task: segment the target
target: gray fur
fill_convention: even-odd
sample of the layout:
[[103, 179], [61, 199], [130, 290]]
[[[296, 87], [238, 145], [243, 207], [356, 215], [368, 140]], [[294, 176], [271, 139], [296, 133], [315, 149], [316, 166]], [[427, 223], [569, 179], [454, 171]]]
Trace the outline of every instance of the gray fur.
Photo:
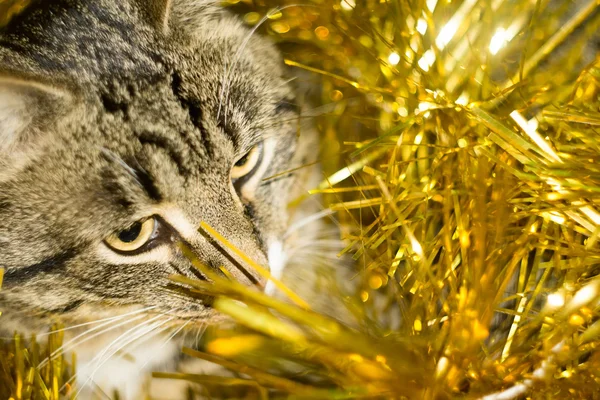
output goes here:
[[[195, 277], [188, 262], [173, 245], [180, 235], [157, 210], [176, 209], [197, 226], [203, 220], [264, 266], [269, 243], [282, 236], [289, 223], [287, 204], [300, 193], [306, 172], [285, 175], [236, 192], [229, 180], [230, 170], [235, 161], [256, 144], [268, 138], [274, 146], [273, 157], [262, 177], [267, 177], [315, 160], [314, 138], [308, 130], [298, 137], [294, 111], [280, 105], [295, 99], [276, 49], [264, 39], [253, 34], [242, 51], [238, 51], [250, 33], [237, 20], [211, 5], [191, 0], [160, 1], [115, 0], [44, 0], [15, 19], [0, 35], [0, 99], [9, 97], [16, 102], [0, 110], [0, 265], [7, 270], [0, 300], [4, 328], [36, 329], [57, 316], [76, 321], [129, 306], [153, 306], [180, 316], [210, 319], [211, 308], [176, 297], [164, 290], [169, 275], [180, 273]], [[171, 248], [168, 262], [114, 263], [97, 253], [105, 238], [152, 214], [164, 219], [159, 245]], [[214, 268], [224, 265], [236, 278], [249, 284], [265, 281], [252, 271], [245, 273], [200, 233], [186, 238], [204, 263]], [[220, 104], [223, 80], [228, 82], [224, 104]]]

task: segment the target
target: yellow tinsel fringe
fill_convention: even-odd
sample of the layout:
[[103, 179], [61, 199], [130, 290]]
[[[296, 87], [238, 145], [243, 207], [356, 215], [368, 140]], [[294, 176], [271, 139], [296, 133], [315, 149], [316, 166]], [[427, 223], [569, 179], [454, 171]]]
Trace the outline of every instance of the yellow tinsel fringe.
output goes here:
[[175, 276], [173, 280], [190, 288], [190, 302], [196, 293], [217, 295], [214, 307], [240, 323], [236, 329], [216, 328], [207, 334], [203, 352], [184, 348], [186, 354], [220, 364], [240, 374], [235, 377], [157, 373], [156, 378], [185, 379], [199, 384], [214, 397], [343, 399], [372, 398], [446, 399], [595, 398], [600, 387], [600, 341], [599, 298], [600, 171], [599, 100], [600, 60], [595, 61], [599, 15], [596, 1], [542, 1], [475, 0], [455, 1], [390, 1], [326, 0], [302, 4], [266, 0], [228, 4], [249, 24], [258, 26], [280, 43], [287, 65], [320, 75], [321, 96], [301, 121], [313, 119], [323, 134], [324, 148], [321, 159], [328, 178], [312, 193], [323, 193], [342, 226], [347, 249], [359, 266], [357, 297], [344, 299], [358, 322], [354, 328], [313, 312], [300, 301], [288, 305], [213, 274], [211, 284]]
[[[259, 396], [317, 398], [481, 398], [485, 399], [540, 398], [593, 398], [598, 393], [600, 368], [598, 306], [600, 252], [596, 241], [600, 232], [600, 161], [598, 80], [600, 63], [595, 63], [598, 21], [597, 2], [421, 1], [324, 1], [303, 4], [260, 1], [230, 4], [249, 24], [258, 25], [281, 44], [289, 66], [321, 75], [321, 97], [313, 112], [301, 118], [314, 118], [325, 139], [322, 162], [329, 176], [313, 193], [324, 193], [342, 224], [348, 246], [342, 253], [350, 253], [360, 266], [363, 282], [358, 295], [363, 306], [348, 304], [359, 320], [359, 329], [351, 329], [311, 312], [227, 291], [215, 306], [250, 329], [241, 333], [219, 332], [205, 347], [213, 355], [195, 354], [250, 376]], [[387, 300], [384, 307], [375, 305], [382, 296]], [[226, 299], [242, 299], [246, 307]]]
[[10, 400], [45, 400], [74, 399], [73, 382], [75, 363], [75, 355], [72, 355], [71, 360], [67, 360], [61, 350], [63, 342], [64, 331], [55, 326], [40, 344], [35, 337], [25, 340], [21, 335], [17, 334], [10, 338], [0, 338], [0, 398]]

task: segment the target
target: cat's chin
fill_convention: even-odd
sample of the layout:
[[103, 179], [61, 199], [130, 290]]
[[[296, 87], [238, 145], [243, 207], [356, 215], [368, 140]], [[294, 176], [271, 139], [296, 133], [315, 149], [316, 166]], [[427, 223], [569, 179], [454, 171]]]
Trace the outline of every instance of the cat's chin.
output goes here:
[[215, 323], [221, 324], [226, 318], [220, 315], [213, 309], [204, 309], [201, 315], [191, 310], [165, 310], [159, 307], [137, 305], [131, 306], [107, 307], [106, 305], [90, 304], [83, 305], [63, 316], [62, 323], [65, 329], [64, 343], [66, 353], [75, 353], [77, 357], [77, 381], [76, 390], [80, 391], [78, 398], [87, 399], [103, 398], [96, 393], [105, 393], [110, 396], [117, 391], [121, 399], [130, 400], [139, 399], [151, 393], [153, 399], [184, 399], [186, 382], [153, 379], [151, 373], [155, 371], [175, 372], [182, 358], [181, 347], [186, 346], [195, 348], [207, 325]]
[[[101, 345], [90, 347], [77, 352], [77, 381], [76, 390], [80, 391], [78, 398], [87, 399], [101, 398], [97, 393], [104, 393], [111, 396], [118, 391], [120, 399], [135, 400], [142, 398], [149, 393], [152, 382], [151, 371], [174, 371], [178, 363], [181, 346], [183, 342], [181, 337], [169, 339], [169, 334], [154, 336], [150, 333], [148, 339], [142, 339], [131, 348], [104, 360], [103, 357], [97, 358], [114, 342], [119, 341], [119, 335], [116, 334], [102, 341]], [[171, 383], [161, 381], [160, 385], [167, 385], [170, 399], [184, 399], [185, 384], [175, 388]], [[116, 350], [112, 349], [105, 353], [104, 359]]]

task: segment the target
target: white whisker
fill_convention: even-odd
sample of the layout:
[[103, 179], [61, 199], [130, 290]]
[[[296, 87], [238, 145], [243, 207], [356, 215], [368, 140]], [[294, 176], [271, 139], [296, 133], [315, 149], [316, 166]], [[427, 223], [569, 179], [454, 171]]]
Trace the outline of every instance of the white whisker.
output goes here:
[[67, 331], [79, 328], [85, 326], [92, 325], [107, 321], [112, 321], [121, 319], [127, 316], [132, 315], [146, 311], [157, 307], [155, 306], [151, 306], [124, 314], [105, 318], [92, 321], [70, 326], [63, 328], [50, 331], [36, 335], [37, 337], [41, 337], [49, 335], [56, 333]]
[[301, 255], [316, 255], [333, 256], [337, 257], [338, 253], [344, 249], [340, 247], [325, 247], [307, 246], [302, 247], [297, 247], [288, 249], [286, 253], [289, 261]]
[[[104, 350], [92, 359], [90, 363], [96, 365], [82, 386], [80, 387], [75, 395], [75, 399], [86, 385], [92, 380], [96, 372], [110, 359], [117, 353], [123, 349], [128, 345], [163, 325], [174, 319], [176, 317], [170, 317], [165, 320], [160, 321], [149, 324], [152, 322], [163, 317], [162, 315], [157, 315], [149, 320], [135, 326], [122, 334], [106, 346]], [[63, 386], [63, 388], [69, 383], [73, 381], [77, 374], [76, 374]], [[127, 339], [123, 343], [119, 343], [123, 338]], [[111, 348], [116, 348], [107, 354]]]
[[321, 211], [303, 218], [291, 224], [284, 235], [284, 239], [289, 237], [293, 233], [305, 226], [311, 223], [331, 215], [335, 213], [336, 211], [329, 209], [325, 209]]
[[[105, 349], [92, 360], [92, 362], [97, 358], [102, 357], [111, 347], [119, 342], [122, 338], [126, 338], [129, 333], [136, 335], [139, 333], [135, 331], [143, 331], [154, 321], [161, 319], [164, 315], [156, 315], [148, 320], [141, 323], [129, 329], [112, 341], [109, 345], [105, 347]], [[174, 317], [169, 318], [173, 319]]]
[[143, 370], [149, 362], [153, 360], [159, 352], [162, 349], [182, 330], [191, 322], [191, 320], [187, 320], [182, 326], [178, 328], [170, 335], [167, 338], [155, 352], [148, 358], [146, 360], [142, 365], [139, 370]]
[[295, 248], [299, 249], [307, 247], [311, 247], [334, 248], [339, 248], [344, 246], [342, 240], [330, 239], [309, 239], [305, 240], [301, 240], [294, 242], [294, 246], [291, 248]]
[[[153, 331], [144, 337], [143, 340], [139, 341], [132, 346], [132, 347], [128, 349], [129, 354], [130, 353], [139, 348], [139, 346], [148, 340], [171, 328], [170, 326], [166, 326], [161, 329]], [[175, 317], [172, 317], [171, 320], [175, 319]]]
[[[64, 344], [53, 352], [38, 365], [38, 369], [42, 367], [53, 358], [60, 354], [72, 349], [90, 340], [110, 331], [127, 324], [145, 317], [145, 315], [139, 315], [134, 318], [128, 319], [118, 324], [111, 326], [96, 333], [86, 338], [86, 336], [107, 325], [109, 325], [115, 321], [110, 320], [103, 323], [76, 336]], [[139, 313], [155, 308], [155, 306], [136, 311]], [[135, 313], [129, 313], [124, 316], [129, 316]], [[83, 337], [83, 340], [77, 341], [77, 340]]]
[[[150, 321], [155, 320], [161, 316], [157, 316], [148, 321], [144, 321], [140, 323], [129, 329], [120, 335], [106, 346], [103, 351], [95, 356], [89, 363], [94, 363], [98, 360], [116, 343], [129, 333], [129, 332], [137, 330], [141, 327], [147, 326]], [[74, 381], [78, 376], [79, 372], [71, 377], [68, 381], [64, 383], [60, 390], [61, 391]], [[89, 380], [79, 389], [75, 397], [76, 398], [79, 393], [88, 382]]]
[[227, 106], [228, 96], [228, 91], [230, 83], [229, 76], [231, 75], [231, 71], [234, 69], [241, 54], [246, 47], [249, 41], [258, 28], [273, 15], [286, 9], [292, 7], [315, 7], [315, 6], [304, 4], [292, 4], [280, 7], [277, 7], [264, 16], [251, 30], [234, 55], [230, 68], [224, 67], [223, 79], [221, 81], [221, 90], [219, 96], [219, 102], [217, 114], [217, 118], [219, 120], [223, 103], [223, 99], [226, 93], [225, 102], [225, 106]]
[[338, 257], [334, 254], [328, 253], [330, 252], [309, 251], [305, 251], [298, 254], [294, 254], [294, 255], [290, 257], [290, 262], [297, 260], [301, 257], [312, 256], [317, 259], [326, 259], [332, 261], [339, 261], [341, 257]]
[[[312, 119], [334, 113], [336, 106], [341, 102], [333, 102], [317, 107], [305, 109], [301, 109], [300, 114], [290, 118], [283, 119], [279, 116], [263, 119], [261, 124], [256, 127], [262, 129], [272, 128], [286, 123], [293, 122], [312, 123]], [[310, 126], [309, 124], [302, 127]], [[347, 102], [349, 100], [343, 100]]]
[[278, 88], [282, 86], [285, 86], [294, 81], [298, 79], [298, 76], [295, 76], [290, 78], [286, 80], [284, 80], [279, 86], [275, 87]]
[[207, 328], [207, 325], [205, 324], [200, 324], [202, 325], [197, 328], [197, 332], [194, 344], [196, 346], [198, 346], [199, 338], [203, 335]]
[[104, 398], [108, 400], [113, 400], [111, 396], [110, 396], [98, 385], [95, 382], [91, 381], [91, 382], [94, 386], [94, 393], [96, 394], [100, 393], [103, 397]]
[[[280, 11], [278, 7], [273, 10], [264, 16], [258, 23], [249, 33], [240, 46], [234, 55], [232, 63], [229, 69], [227, 68], [226, 64], [223, 78], [221, 84], [221, 92], [219, 96], [219, 104], [217, 114], [217, 120], [219, 119], [223, 102], [223, 98], [225, 94], [228, 89], [229, 84], [228, 79], [231, 72], [235, 66], [239, 57], [241, 53], [245, 48], [250, 39], [259, 27], [274, 14]], [[227, 105], [228, 95], [225, 99], [225, 106]]]

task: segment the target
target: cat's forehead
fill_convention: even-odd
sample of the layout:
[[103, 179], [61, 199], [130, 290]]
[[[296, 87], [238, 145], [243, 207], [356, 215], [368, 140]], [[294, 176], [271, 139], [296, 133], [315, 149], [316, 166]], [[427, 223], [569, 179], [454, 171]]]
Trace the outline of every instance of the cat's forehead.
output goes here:
[[292, 97], [290, 88], [284, 83], [280, 66], [273, 60], [262, 62], [256, 58], [262, 53], [231, 54], [226, 52], [230, 47], [220, 47], [212, 45], [189, 53], [190, 57], [183, 60], [177, 72], [181, 78], [180, 87], [174, 90], [180, 100], [185, 97], [184, 101], [192, 101], [193, 105], [201, 110], [205, 118], [214, 120], [219, 127], [239, 142], [244, 141], [247, 146], [258, 140], [257, 136], [267, 131], [277, 117], [276, 108], [279, 103]]
[[[218, 93], [223, 96], [219, 101], [239, 100], [240, 104], [261, 104], [256, 98], [277, 95], [286, 88], [280, 86], [282, 72], [280, 56], [271, 44], [243, 26], [233, 16], [215, 8], [207, 11], [201, 2], [175, 1], [168, 34], [160, 34], [145, 22], [135, 1], [130, 0], [115, 2], [111, 0], [86, 1], [82, 0], [65, 0], [40, 4], [18, 17], [0, 33], [0, 70], [7, 70], [64, 84], [82, 87], [87, 91], [96, 89], [103, 92], [115, 90], [115, 81], [127, 85], [129, 81], [158, 80], [166, 74], [176, 73], [182, 76], [188, 76], [199, 84], [197, 96], [209, 103], [214, 101], [215, 86], [225, 85]], [[253, 107], [252, 111], [258, 115], [260, 108]]]
[[[118, 193], [122, 185], [126, 196], [131, 195], [120, 178], [105, 175], [111, 166], [102, 155], [105, 150], [123, 162], [116, 165], [133, 167], [152, 176], [168, 197], [180, 198], [181, 178], [190, 182], [189, 187], [209, 187], [208, 179], [222, 180], [212, 185], [227, 186], [229, 170], [234, 161], [265, 137], [277, 134], [277, 103], [288, 98], [291, 89], [284, 83], [281, 58], [274, 46], [240, 24], [235, 18], [221, 11], [210, 12], [190, 6], [193, 2], [175, 1], [168, 32], [159, 32], [146, 23], [136, 1], [88, 0], [66, 0], [40, 3], [13, 21], [0, 35], [0, 63], [30, 79], [38, 78], [60, 89], [66, 86], [73, 96], [64, 96], [72, 100], [57, 106], [46, 104], [48, 118], [43, 119], [43, 133], [35, 137], [49, 146], [48, 153], [64, 153], [51, 162], [36, 166], [41, 174], [69, 175], [70, 182], [89, 182], [89, 176], [99, 176], [101, 181], [120, 183], [112, 186]], [[84, 159], [87, 166], [82, 169], [72, 160]], [[82, 192], [89, 193], [86, 185], [78, 185]], [[189, 191], [188, 196], [199, 196]]]

